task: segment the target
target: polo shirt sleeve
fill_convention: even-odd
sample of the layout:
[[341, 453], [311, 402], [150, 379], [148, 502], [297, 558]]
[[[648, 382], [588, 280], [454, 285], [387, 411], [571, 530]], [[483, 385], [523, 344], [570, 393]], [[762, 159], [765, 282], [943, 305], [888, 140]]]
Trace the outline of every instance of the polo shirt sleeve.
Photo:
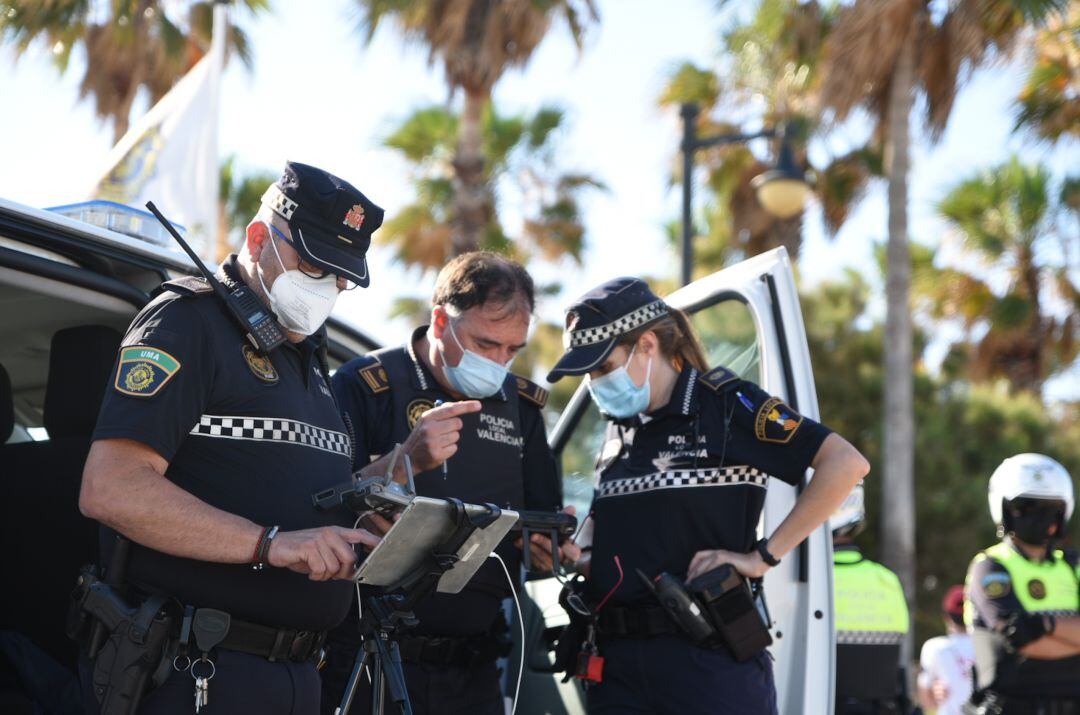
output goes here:
[[730, 428], [732, 432], [732, 440], [747, 445], [747, 451], [751, 456], [751, 465], [790, 484], [798, 484], [811, 464], [821, 445], [831, 430], [820, 423], [802, 416], [782, 400], [769, 394], [752, 382], [741, 381], [726, 390], [726, 397], [731, 411]]
[[353, 470], [360, 470], [386, 451], [385, 445], [389, 444], [392, 427], [392, 404], [388, 385], [381, 382], [369, 383], [364, 377], [364, 372], [379, 367], [377, 359], [365, 356], [350, 361], [342, 365], [334, 374], [331, 380], [331, 386], [340, 409], [347, 417], [355, 438], [353, 461]]
[[172, 460], [183, 441], [200, 419], [210, 401], [215, 377], [212, 336], [197, 304], [198, 298], [181, 298], [167, 293], [143, 310], [130, 327], [122, 342], [106, 391], [92, 440], [129, 439], [148, 445], [167, 461]]
[[993, 558], [983, 558], [974, 562], [970, 568], [967, 582], [966, 595], [972, 606], [978, 621], [986, 627], [996, 630], [1003, 626], [1005, 621], [1011, 614], [1026, 611], [1016, 595], [1014, 585], [1006, 568]]
[[524, 503], [526, 509], [552, 511], [560, 509], [562, 504], [562, 492], [560, 476], [555, 457], [548, 443], [545, 426], [541, 410], [530, 405], [521, 404], [521, 417], [524, 442], [522, 452], [524, 483]]

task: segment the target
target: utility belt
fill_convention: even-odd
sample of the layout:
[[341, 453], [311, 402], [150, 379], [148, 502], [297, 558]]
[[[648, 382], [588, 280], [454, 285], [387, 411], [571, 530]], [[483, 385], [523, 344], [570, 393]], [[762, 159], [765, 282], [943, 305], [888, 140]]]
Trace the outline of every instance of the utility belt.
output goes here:
[[758, 581], [753, 587], [729, 564], [724, 564], [683, 585], [682, 581], [664, 572], [652, 580], [638, 570], [639, 574], [660, 603], [656, 606], [620, 607], [602, 603], [594, 609], [584, 602], [582, 581], [568, 581], [560, 595], [560, 603], [571, 619], [557, 643], [554, 672], [566, 672], [565, 682], [572, 677], [580, 678], [585, 684], [602, 682], [604, 659], [595, 636], [614, 638], [647, 638], [670, 634], [683, 634], [696, 646], [708, 649], [724, 648], [738, 662], [750, 661], [773, 642], [769, 632], [768, 615], [758, 610], [756, 600], [765, 601]]
[[179, 606], [175, 600], [161, 594], [152, 594], [134, 603], [120, 584], [103, 581], [99, 567], [89, 565], [82, 568], [69, 605], [66, 634], [76, 642], [92, 664], [92, 690], [99, 703], [101, 715], [127, 715], [135, 712], [143, 696], [168, 678], [172, 670], [186, 671], [202, 661], [211, 671], [214, 665], [209, 655], [217, 649], [232, 650], [276, 661], [321, 661], [326, 633], [269, 627], [234, 619], [227, 613], [213, 609]]
[[435, 666], [454, 666], [466, 668], [473, 668], [490, 663], [509, 654], [513, 645], [509, 635], [509, 625], [502, 611], [499, 611], [486, 633], [467, 636], [439, 636], [404, 634], [396, 638], [402, 661]]
[[399, 650], [403, 661], [441, 667], [450, 666], [473, 668], [490, 663], [509, 654], [512, 645], [509, 641], [501, 642], [486, 634], [481, 636], [460, 637], [401, 636], [397, 640]]
[[667, 610], [661, 606], [624, 607], [608, 605], [597, 616], [596, 631], [601, 636], [620, 638], [650, 638], [655, 636], [682, 633], [670, 616]]
[[1013, 696], [1005, 696], [992, 691], [984, 691], [979, 703], [969, 702], [964, 705], [964, 715], [1080, 715], [1080, 700], [1069, 698], [1020, 698]]

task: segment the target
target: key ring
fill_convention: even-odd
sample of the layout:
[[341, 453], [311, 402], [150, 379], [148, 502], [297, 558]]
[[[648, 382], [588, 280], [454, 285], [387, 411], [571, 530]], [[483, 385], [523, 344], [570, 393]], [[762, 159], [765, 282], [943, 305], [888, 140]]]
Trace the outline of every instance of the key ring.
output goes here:
[[[213, 678], [216, 673], [216, 667], [213, 661], [204, 656], [190, 664], [191, 676], [197, 680], [205, 680], [207, 681]], [[207, 663], [210, 667], [210, 671], [208, 675], [204, 676], [198, 676], [195, 672], [195, 666], [200, 663]]]
[[[192, 662], [190, 657], [187, 655], [176, 655], [172, 662], [173, 668], [178, 672], [186, 672], [190, 667]], [[180, 667], [178, 663], [182, 658], [185, 662], [184, 666]]]

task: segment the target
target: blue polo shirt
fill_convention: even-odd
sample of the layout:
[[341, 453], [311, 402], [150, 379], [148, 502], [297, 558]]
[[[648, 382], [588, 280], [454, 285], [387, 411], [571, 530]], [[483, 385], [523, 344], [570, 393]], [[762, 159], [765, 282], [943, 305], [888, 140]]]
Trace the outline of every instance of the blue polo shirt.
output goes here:
[[[592, 514], [595, 523], [588, 593], [594, 603], [611, 593], [610, 603], [628, 606], [655, 603], [652, 596], [635, 572], [637, 568], [651, 578], [663, 571], [684, 579], [693, 555], [703, 549], [722, 549], [745, 553], [751, 549], [770, 480], [776, 478], [791, 485], [799, 482], [830, 430], [817, 422], [803, 417], [779, 399], [721, 367], [703, 375], [688, 365], [679, 375], [668, 403], [653, 412], [627, 420], [612, 422], [607, 430], [597, 467], [596, 493]], [[615, 557], [622, 567], [621, 583]]]
[[[265, 357], [252, 348], [223, 305], [202, 279], [183, 279], [157, 297], [136, 316], [123, 341], [92, 439], [131, 439], [149, 446], [169, 462], [165, 477], [207, 504], [265, 526], [279, 525], [284, 532], [327, 525], [352, 526], [350, 515], [342, 512], [324, 513], [313, 508], [311, 493], [350, 479], [351, 443], [317, 356], [326, 336], [312, 337], [298, 344], [286, 343]], [[235, 618], [271, 626], [323, 631], [341, 622], [350, 603], [352, 583], [340, 581], [318, 583], [286, 569], [270, 568], [255, 572], [249, 564], [222, 564], [177, 557], [133, 544], [127, 580], [142, 590], [168, 594], [185, 604], [222, 609]], [[227, 284], [240, 280], [233, 255], [218, 276]]]

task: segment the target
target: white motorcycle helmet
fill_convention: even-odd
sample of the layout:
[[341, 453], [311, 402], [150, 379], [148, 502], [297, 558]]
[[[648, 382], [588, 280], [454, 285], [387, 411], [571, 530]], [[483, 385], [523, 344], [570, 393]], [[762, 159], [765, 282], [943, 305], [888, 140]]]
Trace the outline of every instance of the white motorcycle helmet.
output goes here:
[[1034, 453], [1023, 453], [1006, 459], [993, 473], [989, 481], [988, 500], [992, 519], [1003, 533], [1009, 531], [1009, 525], [1004, 523], [1007, 516], [1004, 511], [1004, 504], [1018, 498], [1059, 501], [1063, 502], [1065, 506], [1063, 522], [1059, 524], [1058, 533], [1062, 533], [1073, 512], [1075, 502], [1073, 485], [1070, 475], [1062, 465], [1050, 457]]
[[863, 485], [860, 481], [850, 492], [840, 506], [829, 518], [829, 523], [833, 537], [848, 536], [854, 536], [861, 532], [865, 525], [865, 498]]

